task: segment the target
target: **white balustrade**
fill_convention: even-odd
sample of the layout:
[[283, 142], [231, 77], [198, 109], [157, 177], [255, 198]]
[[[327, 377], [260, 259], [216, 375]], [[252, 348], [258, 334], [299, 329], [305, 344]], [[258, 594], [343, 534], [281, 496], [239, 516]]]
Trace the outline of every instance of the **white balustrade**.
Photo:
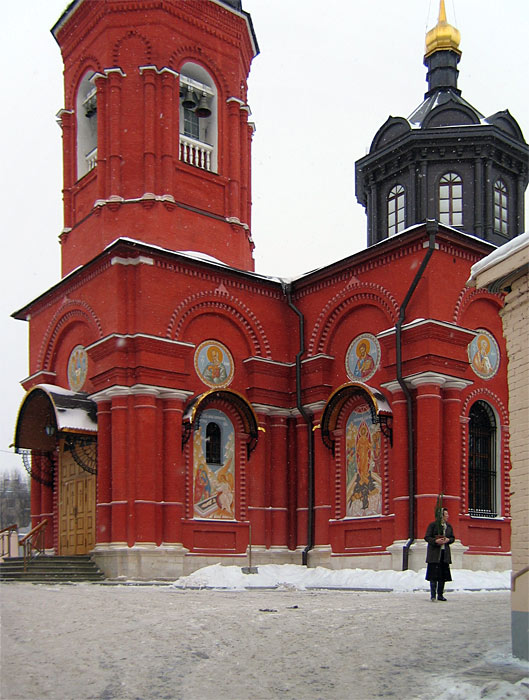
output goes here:
[[209, 171], [211, 171], [211, 157], [213, 150], [213, 146], [181, 134], [180, 135], [180, 160], [199, 168]]
[[86, 154], [85, 158], [87, 166], [87, 171], [85, 172], [90, 172], [97, 164], [97, 147], [93, 149], [87, 154]]

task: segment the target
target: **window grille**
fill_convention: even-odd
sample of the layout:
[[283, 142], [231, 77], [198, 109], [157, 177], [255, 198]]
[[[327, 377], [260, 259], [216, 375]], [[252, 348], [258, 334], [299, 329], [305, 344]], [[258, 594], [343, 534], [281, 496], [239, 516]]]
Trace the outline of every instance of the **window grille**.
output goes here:
[[469, 515], [492, 517], [497, 516], [497, 504], [496, 483], [497, 479], [496, 458], [496, 422], [494, 414], [490, 406], [482, 401], [477, 401], [470, 410], [469, 434], [469, 457], [468, 482]]

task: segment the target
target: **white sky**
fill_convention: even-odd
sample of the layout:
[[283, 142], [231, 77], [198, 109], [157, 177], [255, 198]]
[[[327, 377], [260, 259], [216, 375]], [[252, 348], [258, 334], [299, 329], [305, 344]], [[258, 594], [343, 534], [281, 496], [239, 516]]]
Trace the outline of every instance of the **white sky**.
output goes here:
[[[249, 102], [257, 128], [253, 144], [253, 211], [252, 234], [256, 244], [256, 270], [262, 273], [289, 277], [340, 259], [365, 247], [366, 214], [354, 197], [354, 162], [365, 154], [376, 132], [389, 115], [407, 117], [422, 100], [426, 87], [423, 59], [425, 32], [435, 24], [439, 0], [243, 0], [243, 6], [251, 13], [261, 52], [254, 62], [249, 83]], [[67, 5], [67, 0], [26, 0], [2, 5], [2, 40], [0, 44], [4, 91], [1, 185], [2, 209], [2, 283], [0, 325], [4, 348], [1, 372], [0, 470], [20, 465], [20, 457], [9, 455], [17, 412], [24, 393], [18, 382], [27, 376], [27, 324], [9, 316], [59, 280], [60, 254], [57, 237], [62, 229], [61, 177], [61, 133], [54, 116], [62, 106], [62, 64], [58, 47], [49, 31]], [[527, 47], [529, 32], [529, 3], [525, 0], [447, 0], [448, 19], [462, 32], [459, 86], [465, 98], [486, 116], [508, 107], [529, 140], [529, 61]]]

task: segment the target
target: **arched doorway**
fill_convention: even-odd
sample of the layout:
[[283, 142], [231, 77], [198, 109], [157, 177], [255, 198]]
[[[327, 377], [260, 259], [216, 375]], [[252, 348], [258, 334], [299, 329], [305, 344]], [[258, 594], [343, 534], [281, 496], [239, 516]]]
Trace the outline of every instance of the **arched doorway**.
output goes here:
[[[34, 526], [44, 513], [49, 522], [46, 549], [53, 549], [58, 555], [83, 555], [91, 551], [95, 545], [97, 442], [96, 404], [83, 393], [75, 392], [51, 385], [38, 385], [29, 391], [22, 403], [17, 420], [15, 436], [15, 450], [23, 455], [25, 467], [32, 478], [32, 517]], [[43, 503], [50, 505], [44, 508]]]

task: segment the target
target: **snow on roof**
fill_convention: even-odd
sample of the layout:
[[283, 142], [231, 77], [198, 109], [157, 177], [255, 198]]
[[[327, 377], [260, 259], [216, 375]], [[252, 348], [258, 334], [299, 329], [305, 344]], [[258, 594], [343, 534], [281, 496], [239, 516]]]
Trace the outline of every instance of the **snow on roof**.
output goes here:
[[49, 397], [54, 407], [55, 414], [58, 430], [83, 431], [88, 431], [92, 432], [97, 431], [96, 410], [96, 405], [85, 393], [77, 393], [59, 386], [47, 384], [39, 384], [38, 388], [44, 391]]
[[484, 258], [476, 263], [471, 268], [471, 273], [467, 285], [474, 286], [477, 278], [482, 273], [498, 264], [508, 258], [508, 257], [529, 247], [529, 231], [519, 235], [510, 241], [499, 247]]

